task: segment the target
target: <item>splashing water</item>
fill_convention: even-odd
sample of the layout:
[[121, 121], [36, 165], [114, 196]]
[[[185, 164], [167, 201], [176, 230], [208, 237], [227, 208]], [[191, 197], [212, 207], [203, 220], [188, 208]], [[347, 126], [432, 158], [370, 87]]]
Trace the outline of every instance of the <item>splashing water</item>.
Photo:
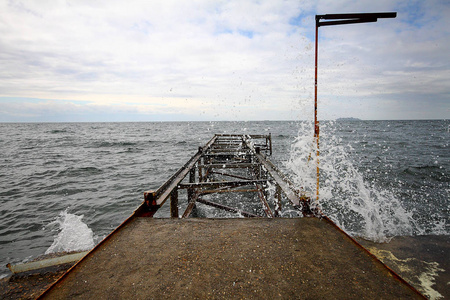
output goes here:
[[50, 247], [46, 250], [46, 254], [58, 252], [83, 251], [88, 250], [94, 247], [94, 242], [93, 231], [82, 221], [83, 215], [79, 216], [67, 212], [67, 210], [60, 213], [56, 220], [50, 223], [49, 225], [57, 225], [60, 231]]
[[[388, 241], [390, 237], [400, 235], [412, 235], [414, 224], [411, 213], [407, 212], [393, 193], [377, 186], [373, 183], [366, 182], [360, 172], [353, 163], [350, 154], [353, 150], [351, 145], [345, 145], [341, 139], [336, 136], [336, 127], [334, 122], [327, 122], [321, 126], [319, 163], [320, 161], [320, 169], [319, 206], [322, 211], [344, 230], [350, 234], [378, 242]], [[301, 186], [312, 195], [316, 195], [316, 168], [317, 164], [316, 147], [313, 137], [313, 127], [311, 122], [302, 122], [300, 126], [298, 135], [291, 147], [290, 157], [286, 166], [294, 175], [293, 179], [297, 185]]]

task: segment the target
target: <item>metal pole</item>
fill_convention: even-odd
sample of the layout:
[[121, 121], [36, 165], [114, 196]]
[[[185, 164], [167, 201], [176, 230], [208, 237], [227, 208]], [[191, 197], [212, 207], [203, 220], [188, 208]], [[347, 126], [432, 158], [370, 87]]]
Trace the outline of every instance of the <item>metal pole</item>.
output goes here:
[[171, 192], [170, 197], [170, 203], [171, 217], [173, 218], [177, 218], [179, 217], [178, 208], [178, 189], [176, 188]]
[[314, 136], [316, 143], [316, 158], [317, 162], [316, 171], [316, 202], [318, 202], [319, 198], [319, 124], [317, 116], [317, 90], [318, 82], [317, 84], [318, 78], [318, 35], [319, 21], [319, 17], [318, 19], [316, 15], [315, 41], [315, 88], [314, 95], [315, 93], [314, 109]]
[[[316, 22], [315, 43], [315, 83], [314, 116], [314, 137], [316, 141], [317, 174], [316, 202], [318, 202], [319, 198], [319, 123], [317, 117], [317, 89], [318, 67], [318, 28], [321, 26], [339, 25], [348, 24], [358, 23], [377, 22], [378, 18], [396, 18], [396, 12], [383, 12], [379, 13], [359, 13], [341, 14], [337, 14], [315, 15]], [[321, 19], [326, 20], [332, 20], [320, 22]]]

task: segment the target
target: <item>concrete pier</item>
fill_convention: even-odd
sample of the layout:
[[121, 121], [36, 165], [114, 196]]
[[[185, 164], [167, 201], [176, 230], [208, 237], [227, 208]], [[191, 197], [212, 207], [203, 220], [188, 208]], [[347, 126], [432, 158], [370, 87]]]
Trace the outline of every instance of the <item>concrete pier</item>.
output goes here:
[[278, 298], [315, 299], [331, 298], [336, 299], [423, 299], [421, 295], [355, 242], [326, 218], [302, 218], [286, 219], [282, 218], [216, 219], [161, 219], [132, 217], [92, 251], [46, 292], [42, 295], [42, 299], [113, 299], [136, 298], [142, 299], [181, 298], [237, 298], [270, 299]]

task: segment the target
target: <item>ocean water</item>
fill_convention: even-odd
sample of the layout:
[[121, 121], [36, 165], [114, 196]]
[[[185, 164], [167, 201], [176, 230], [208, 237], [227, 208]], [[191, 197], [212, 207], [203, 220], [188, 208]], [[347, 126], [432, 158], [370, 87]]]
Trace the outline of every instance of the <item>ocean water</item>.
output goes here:
[[[129, 216], [143, 202], [143, 191], [158, 188], [216, 133], [272, 134], [273, 152], [272, 160], [299, 186], [311, 193], [315, 193], [315, 148], [311, 122], [180, 122], [138, 123], [0, 123], [0, 276], [8, 274], [5, 264], [22, 262], [43, 254], [52, 252], [90, 249]], [[450, 181], [449, 120], [427, 121], [342, 121], [321, 123], [320, 156], [321, 180], [319, 205], [323, 212], [350, 234], [377, 242], [384, 242], [395, 236], [450, 235], [449, 197]], [[162, 208], [157, 217], [169, 217], [168, 207]], [[212, 210], [203, 213], [209, 217], [218, 217]], [[284, 211], [284, 216], [296, 216], [290, 211]]]

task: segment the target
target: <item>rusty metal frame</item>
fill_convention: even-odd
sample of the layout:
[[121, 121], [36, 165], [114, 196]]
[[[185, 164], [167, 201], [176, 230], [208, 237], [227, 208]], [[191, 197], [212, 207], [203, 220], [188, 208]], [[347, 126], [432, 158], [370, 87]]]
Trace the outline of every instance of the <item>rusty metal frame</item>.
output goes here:
[[[152, 217], [165, 202], [170, 198], [170, 216], [174, 218], [196, 216], [196, 204], [199, 203], [230, 212], [237, 213], [245, 217], [281, 217], [281, 209], [283, 200], [305, 215], [312, 215], [309, 197], [300, 189], [296, 189], [289, 180], [268, 158], [272, 153], [272, 142], [271, 135], [256, 135], [216, 134], [204, 147], [200, 147], [197, 153], [181, 168], [160, 187], [155, 191], [151, 190], [144, 193], [144, 202], [137, 211], [136, 215], [142, 217]], [[260, 202], [263, 214], [259, 215], [251, 212], [246, 212], [241, 209], [231, 207], [226, 204], [212, 201], [203, 197], [213, 197], [220, 199], [231, 193], [244, 193], [251, 201]], [[270, 197], [267, 188], [270, 182], [275, 186], [275, 192]], [[182, 206], [185, 209], [179, 212]]]

